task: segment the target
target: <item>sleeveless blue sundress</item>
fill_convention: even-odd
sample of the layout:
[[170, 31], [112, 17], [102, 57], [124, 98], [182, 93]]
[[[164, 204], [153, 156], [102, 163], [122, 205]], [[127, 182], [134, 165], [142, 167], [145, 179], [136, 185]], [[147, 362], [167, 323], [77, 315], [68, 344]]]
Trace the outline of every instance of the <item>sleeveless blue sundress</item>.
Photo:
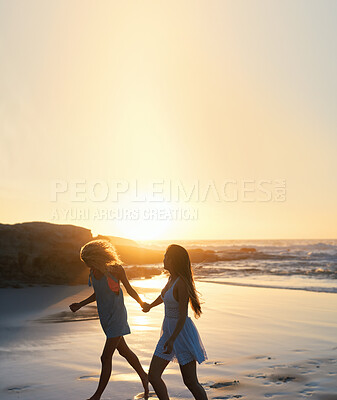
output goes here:
[[[111, 338], [126, 335], [131, 333], [127, 320], [127, 311], [124, 304], [123, 292], [119, 285], [118, 281], [112, 274], [108, 274], [109, 278], [105, 275], [100, 279], [96, 279], [93, 273], [90, 270], [89, 279], [89, 286], [91, 279], [96, 296], [97, 308], [101, 325], [104, 332], [108, 338]], [[112, 279], [115, 283], [115, 285], [109, 285], [108, 279]], [[114, 286], [116, 287], [116, 291], [114, 291], [110, 288]]]
[[189, 316], [187, 316], [183, 327], [173, 344], [173, 351], [169, 354], [164, 354], [164, 344], [171, 336], [176, 326], [179, 316], [179, 304], [173, 296], [173, 289], [179, 278], [179, 276], [164, 295], [161, 295], [165, 308], [165, 314], [161, 330], [161, 335], [155, 350], [154, 355], [169, 361], [178, 362], [181, 366], [195, 360], [200, 364], [208, 358], [203, 344], [201, 338], [195, 325]]

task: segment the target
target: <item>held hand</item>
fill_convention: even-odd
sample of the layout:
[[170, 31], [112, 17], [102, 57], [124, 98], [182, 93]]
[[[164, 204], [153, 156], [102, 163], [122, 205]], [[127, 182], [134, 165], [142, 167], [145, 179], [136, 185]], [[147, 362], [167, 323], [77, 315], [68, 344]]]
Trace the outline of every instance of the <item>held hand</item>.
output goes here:
[[170, 354], [172, 352], [173, 348], [173, 340], [169, 339], [168, 339], [164, 345], [164, 354]]
[[78, 311], [81, 307], [80, 303], [72, 303], [69, 307], [72, 312], [74, 312]]
[[149, 304], [145, 302], [144, 302], [142, 306], [142, 311], [145, 313], [149, 312], [151, 308], [150, 304]]

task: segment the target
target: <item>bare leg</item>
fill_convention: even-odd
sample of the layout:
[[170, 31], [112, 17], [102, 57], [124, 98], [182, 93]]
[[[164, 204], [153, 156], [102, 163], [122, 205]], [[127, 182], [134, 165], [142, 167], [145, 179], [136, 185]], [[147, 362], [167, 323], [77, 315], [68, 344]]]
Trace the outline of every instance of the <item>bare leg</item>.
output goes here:
[[100, 378], [98, 387], [94, 395], [88, 400], [99, 400], [110, 379], [112, 367], [112, 357], [114, 352], [117, 347], [121, 337], [112, 338], [107, 338], [106, 341], [103, 352], [101, 356], [101, 361], [102, 365]]
[[180, 365], [180, 368], [182, 375], [184, 383], [191, 392], [196, 400], [207, 400], [207, 395], [204, 389], [200, 384], [197, 377], [196, 370], [196, 361], [194, 360], [184, 365]]
[[148, 397], [149, 391], [149, 383], [148, 376], [142, 367], [138, 358], [136, 354], [132, 352], [132, 351], [128, 346], [123, 336], [121, 338], [118, 344], [117, 349], [120, 355], [124, 357], [132, 367], [137, 373], [139, 376], [142, 382], [144, 389], [144, 397]]
[[161, 378], [161, 376], [167, 365], [168, 365], [169, 361], [163, 359], [157, 356], [153, 355], [153, 357], [151, 361], [149, 372], [149, 380], [153, 387], [159, 399], [160, 400], [169, 400], [169, 398], [166, 386], [164, 382]]

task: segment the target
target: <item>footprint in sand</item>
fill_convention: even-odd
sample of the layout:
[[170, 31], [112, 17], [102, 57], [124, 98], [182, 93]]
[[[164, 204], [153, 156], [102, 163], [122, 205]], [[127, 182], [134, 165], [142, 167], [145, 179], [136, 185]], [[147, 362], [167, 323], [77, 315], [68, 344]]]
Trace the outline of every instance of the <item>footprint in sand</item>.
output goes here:
[[42, 385], [37, 385], [29, 384], [31, 385], [26, 385], [11, 387], [7, 388], [8, 391], [14, 393], [20, 393], [24, 391], [31, 390], [32, 390], [37, 388]]
[[310, 396], [315, 393], [315, 391], [311, 389], [303, 389], [305, 390], [301, 390], [300, 393], [306, 395], [306, 396]]
[[98, 380], [100, 376], [98, 375], [83, 375], [85, 376], [81, 376], [77, 379], [82, 380]]
[[265, 355], [254, 355], [256, 356], [252, 356], [248, 358], [255, 359], [262, 359], [266, 358], [264, 359], [270, 359], [268, 360], [272, 359], [272, 357]]
[[17, 393], [31, 388], [31, 386], [27, 385], [25, 386], [17, 387], [13, 387], [6, 389], [9, 391], [13, 392], [17, 392]]
[[320, 363], [318, 361], [314, 360], [311, 360], [307, 361], [307, 364], [314, 365], [319, 365]]
[[291, 376], [271, 375], [270, 379], [277, 383], [285, 383], [290, 382], [294, 380], [296, 380], [296, 378], [295, 376]]
[[224, 365], [225, 363], [221, 361], [208, 361], [206, 362], [205, 363], [205, 364], [212, 365]]
[[316, 387], [319, 387], [320, 385], [320, 383], [318, 382], [309, 382], [304, 385], [308, 387], [314, 387], [312, 388]]
[[264, 374], [260, 373], [257, 374], [248, 374], [245, 376], [252, 378], [264, 379], [268, 377]]
[[209, 385], [210, 388], [215, 388], [217, 389], [226, 387], [239, 384], [239, 381], [237, 380], [233, 380], [235, 381], [223, 382], [219, 382]]
[[310, 370], [306, 371], [302, 371], [301, 373], [302, 375], [305, 374], [313, 373], [315, 371], [313, 370]]
[[276, 396], [284, 396], [291, 395], [291, 393], [287, 392], [278, 392], [274, 393], [268, 393], [264, 394], [264, 397], [269, 398]]
[[236, 399], [243, 398], [243, 396], [241, 395], [228, 395], [226, 396], [222, 396], [211, 398], [214, 400], [225, 400]]
[[285, 364], [276, 364], [274, 365], [268, 366], [268, 368], [283, 368], [288, 366]]

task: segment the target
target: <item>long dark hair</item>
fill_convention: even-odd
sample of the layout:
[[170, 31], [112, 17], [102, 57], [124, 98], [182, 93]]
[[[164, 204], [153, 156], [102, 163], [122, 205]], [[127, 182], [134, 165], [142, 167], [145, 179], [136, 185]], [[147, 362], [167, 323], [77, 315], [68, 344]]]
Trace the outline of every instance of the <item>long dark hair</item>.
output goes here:
[[194, 312], [196, 318], [200, 317], [202, 312], [199, 298], [198, 293], [195, 286], [191, 264], [189, 255], [186, 249], [179, 245], [175, 244], [171, 244], [166, 250], [167, 257], [171, 259], [173, 268], [175, 273], [184, 281], [187, 287], [189, 297], [189, 301]]

